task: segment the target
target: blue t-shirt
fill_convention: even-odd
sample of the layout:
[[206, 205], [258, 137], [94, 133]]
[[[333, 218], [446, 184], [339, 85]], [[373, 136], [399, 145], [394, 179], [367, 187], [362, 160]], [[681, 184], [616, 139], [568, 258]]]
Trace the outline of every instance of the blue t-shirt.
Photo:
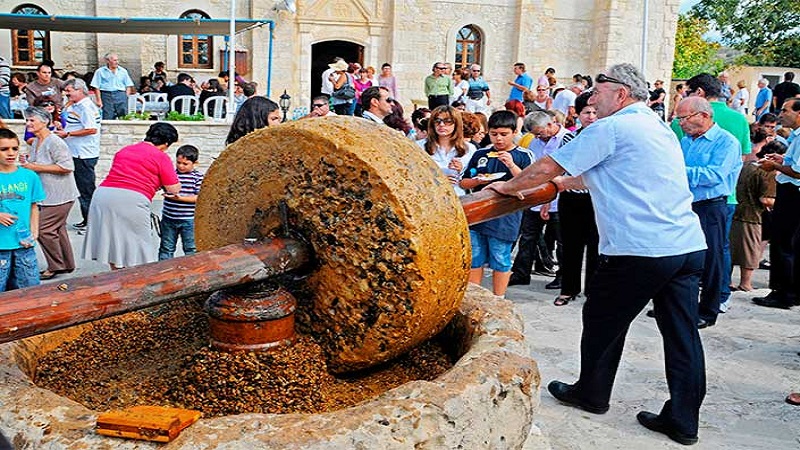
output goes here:
[[[514, 242], [517, 238], [522, 217], [522, 210], [517, 212], [471, 226], [471, 230], [494, 238]], [[475, 152], [465, 171], [464, 178], [473, 178], [478, 175], [505, 172], [504, 176], [495, 181], [507, 181], [513, 178], [509, 168], [496, 157], [489, 157], [488, 153], [495, 150], [491, 146]], [[510, 151], [513, 161], [520, 169], [524, 169], [532, 163], [534, 159], [530, 151], [517, 147]], [[489, 184], [481, 184], [472, 190], [479, 191]]]
[[13, 226], [0, 225], [0, 250], [13, 250], [21, 248], [17, 230], [24, 227], [30, 230], [30, 220], [31, 204], [43, 201], [46, 195], [38, 175], [33, 171], [19, 167], [12, 173], [0, 173], [0, 211], [12, 214], [18, 217]]
[[[524, 72], [517, 76], [514, 82], [526, 88], [526, 89], [530, 89], [532, 85], [533, 81], [531, 77], [525, 72]], [[511, 91], [509, 96], [509, 100], [517, 100], [521, 102], [523, 101], [523, 91], [516, 87], [517, 86], [512, 86]]]

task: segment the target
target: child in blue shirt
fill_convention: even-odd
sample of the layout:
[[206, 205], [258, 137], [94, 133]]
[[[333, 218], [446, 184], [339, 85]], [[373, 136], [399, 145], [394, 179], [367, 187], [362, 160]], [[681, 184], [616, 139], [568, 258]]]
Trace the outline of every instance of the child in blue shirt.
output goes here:
[[39, 223], [39, 213], [37, 203], [45, 200], [45, 193], [38, 175], [32, 171], [16, 165], [19, 152], [19, 138], [13, 131], [0, 127], [0, 291], [15, 289], [38, 285], [40, 280], [34, 245], [38, 237]]
[[159, 260], [171, 259], [174, 255], [178, 237], [181, 238], [184, 254], [189, 255], [196, 252], [194, 236], [194, 217], [196, 203], [204, 175], [194, 168], [199, 156], [199, 150], [193, 145], [183, 145], [176, 152], [176, 170], [181, 186], [180, 192], [176, 195], [165, 194], [162, 212], [161, 229], [161, 242], [159, 250]]
[[[480, 190], [493, 181], [508, 181], [533, 162], [533, 157], [530, 151], [518, 147], [513, 142], [517, 126], [517, 115], [511, 111], [504, 110], [493, 113], [488, 120], [489, 135], [492, 146], [477, 151], [468, 164], [460, 186], [465, 189]], [[523, 211], [517, 212], [469, 227], [472, 249], [472, 261], [469, 282], [480, 284], [483, 277], [483, 268], [487, 263], [493, 271], [493, 291], [495, 295], [501, 296], [505, 295], [512, 268], [511, 254], [514, 243], [518, 235]]]

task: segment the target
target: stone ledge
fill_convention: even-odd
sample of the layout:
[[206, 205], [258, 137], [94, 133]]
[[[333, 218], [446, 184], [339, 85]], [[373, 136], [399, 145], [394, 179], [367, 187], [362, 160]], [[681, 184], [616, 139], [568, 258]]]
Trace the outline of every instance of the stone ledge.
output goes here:
[[[288, 449], [332, 449], [351, 448], [411, 449], [471, 448], [494, 449], [521, 448], [532, 426], [533, 414], [539, 403], [540, 378], [537, 366], [524, 339], [522, 321], [511, 302], [497, 298], [483, 288], [470, 285], [457, 317], [446, 332], [460, 341], [467, 350], [454, 367], [435, 380], [410, 382], [354, 407], [329, 413], [310, 415], [283, 415], [247, 414], [201, 420], [187, 429], [169, 447], [176, 449], [235, 449], [265, 448]], [[14, 343], [0, 345], [0, 427], [18, 448], [83, 449], [159, 449], [162, 445], [98, 436], [93, 431], [97, 413], [67, 399], [35, 386], [16, 364], [14, 355], [26, 346], [41, 345], [46, 339], [38, 337]]]

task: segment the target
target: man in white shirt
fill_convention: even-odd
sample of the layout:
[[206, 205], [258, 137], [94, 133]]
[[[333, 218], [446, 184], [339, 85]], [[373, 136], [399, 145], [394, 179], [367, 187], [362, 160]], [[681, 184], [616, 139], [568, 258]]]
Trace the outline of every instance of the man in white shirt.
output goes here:
[[80, 79], [67, 80], [64, 86], [63, 93], [70, 100], [70, 104], [63, 113], [66, 118], [66, 123], [63, 129], [55, 132], [65, 141], [73, 156], [75, 181], [80, 194], [79, 200], [82, 217], [82, 222], [75, 224], [75, 228], [82, 229], [86, 227], [90, 203], [95, 189], [95, 167], [99, 159], [101, 119], [100, 112], [94, 102], [88, 96], [88, 89], [84, 81]]
[[[322, 94], [325, 94], [330, 97], [334, 90], [333, 82], [330, 79], [331, 74], [337, 70], [330, 66], [328, 70], [327, 68], [322, 74], [322, 84], [320, 90]], [[344, 59], [340, 57], [335, 57], [332, 63], [334, 64], [340, 61], [344, 61]]]
[[582, 83], [576, 83], [560, 91], [555, 97], [552, 106], [553, 109], [561, 112], [567, 117], [575, 117], [575, 101], [578, 95], [583, 92], [584, 87], [583, 87]]

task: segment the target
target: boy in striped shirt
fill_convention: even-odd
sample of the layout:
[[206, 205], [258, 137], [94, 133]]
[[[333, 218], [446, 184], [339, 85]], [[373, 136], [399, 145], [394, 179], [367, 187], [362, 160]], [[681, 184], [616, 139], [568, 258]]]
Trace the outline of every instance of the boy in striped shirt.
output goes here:
[[176, 152], [176, 171], [181, 184], [181, 191], [175, 195], [164, 194], [164, 202], [162, 211], [161, 232], [161, 241], [159, 251], [159, 260], [171, 259], [174, 255], [178, 237], [180, 236], [184, 253], [188, 255], [196, 252], [194, 233], [194, 224], [195, 206], [204, 175], [195, 169], [195, 165], [198, 159], [199, 151], [194, 145], [183, 145]]

